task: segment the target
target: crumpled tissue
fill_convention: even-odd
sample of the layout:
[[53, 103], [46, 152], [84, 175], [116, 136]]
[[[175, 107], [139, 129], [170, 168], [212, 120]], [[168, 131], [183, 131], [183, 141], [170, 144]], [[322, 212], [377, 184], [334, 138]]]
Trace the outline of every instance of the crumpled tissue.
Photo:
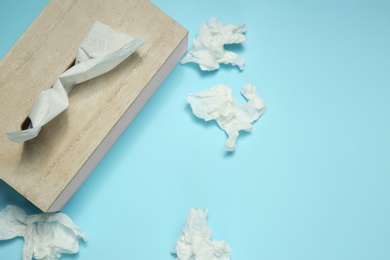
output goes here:
[[243, 130], [248, 132], [252, 130], [252, 123], [255, 121], [266, 111], [267, 107], [264, 101], [259, 96], [254, 85], [250, 84], [243, 86], [241, 93], [248, 101], [246, 104], [238, 103], [233, 97], [231, 88], [223, 84], [219, 84], [207, 90], [194, 94], [189, 94], [187, 97], [187, 101], [190, 105], [194, 114], [198, 117], [204, 119], [205, 121], [216, 120], [221, 129], [225, 131], [228, 136], [228, 138], [225, 144], [225, 150], [230, 151], [234, 151], [236, 147], [236, 141], [239, 135], [239, 131]]
[[89, 80], [105, 73], [113, 69], [128, 57], [144, 43], [144, 37], [133, 38], [106, 25], [96, 21], [86, 34], [78, 49], [74, 66], [70, 68], [58, 77], [52, 88], [42, 91], [35, 100], [29, 112], [28, 116], [31, 121], [30, 126], [24, 130], [6, 134], [10, 140], [16, 142], [23, 142], [35, 138], [38, 134], [42, 127], [66, 109], [69, 105], [68, 93], [73, 89], [75, 85]]
[[201, 70], [210, 71], [219, 69], [220, 63], [236, 65], [242, 70], [243, 70], [245, 63], [245, 59], [241, 58], [236, 53], [229, 51], [224, 48], [224, 44], [238, 44], [246, 41], [246, 37], [244, 33], [246, 30], [246, 25], [223, 24], [216, 18], [211, 18], [206, 24], [202, 24], [199, 30], [198, 37], [193, 40], [193, 47], [181, 61], [182, 65], [189, 62], [199, 63]]
[[204, 210], [196, 208], [191, 208], [187, 218], [186, 226], [183, 229], [175, 247], [172, 249], [172, 253], [177, 255], [176, 260], [227, 260], [231, 259], [231, 247], [224, 241], [212, 241], [211, 238], [212, 233], [206, 221], [208, 210]]
[[45, 213], [32, 215], [28, 216], [23, 210], [15, 206], [9, 205], [2, 211], [0, 211], [0, 240], [8, 240], [20, 236], [24, 237], [23, 260], [39, 259], [52, 260], [60, 259], [62, 253], [77, 253], [79, 249], [78, 239], [86, 240], [85, 234], [72, 221], [68, 216], [62, 213]]

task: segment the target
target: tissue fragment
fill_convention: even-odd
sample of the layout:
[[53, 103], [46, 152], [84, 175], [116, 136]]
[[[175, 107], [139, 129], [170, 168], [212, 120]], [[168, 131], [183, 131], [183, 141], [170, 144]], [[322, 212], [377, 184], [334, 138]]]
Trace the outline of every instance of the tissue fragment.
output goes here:
[[176, 260], [227, 260], [231, 259], [231, 247], [224, 241], [213, 241], [210, 239], [212, 233], [206, 221], [208, 210], [203, 211], [202, 209], [191, 208], [188, 215], [186, 225], [183, 229], [175, 247], [172, 249], [172, 253], [177, 255]]
[[79, 249], [78, 239], [86, 240], [85, 234], [72, 221], [68, 216], [62, 213], [45, 213], [32, 215], [28, 216], [22, 209], [10, 205], [0, 212], [0, 240], [8, 240], [19, 236], [23, 237], [25, 241], [22, 256], [23, 254], [23, 260], [39, 259], [52, 260], [60, 259], [62, 253], [77, 253]]
[[228, 136], [228, 138], [225, 144], [225, 150], [230, 151], [234, 151], [236, 147], [236, 141], [239, 135], [239, 131], [243, 130], [249, 132], [252, 130], [252, 123], [258, 119], [263, 114], [267, 108], [266, 104], [259, 96], [254, 85], [250, 84], [243, 86], [241, 93], [248, 101], [246, 104], [238, 103], [233, 97], [231, 88], [223, 84], [219, 84], [207, 90], [194, 94], [189, 94], [187, 97], [187, 101], [190, 105], [194, 114], [198, 117], [204, 119], [205, 121], [216, 120], [221, 129], [225, 131]]
[[208, 71], [219, 69], [221, 63], [236, 65], [242, 70], [243, 70], [245, 63], [245, 59], [241, 58], [235, 53], [224, 49], [224, 44], [238, 44], [246, 41], [246, 37], [244, 33], [246, 30], [246, 24], [239, 25], [229, 24], [226, 25], [222, 23], [216, 18], [211, 18], [206, 24], [202, 24], [199, 30], [198, 37], [193, 40], [193, 47], [182, 60], [181, 63], [184, 64], [189, 62], [193, 62], [199, 64], [201, 70]]
[[22, 142], [30, 140], [36, 137], [44, 126], [69, 107], [69, 102], [68, 95], [75, 85], [91, 79], [110, 71], [126, 59], [140, 47], [144, 42], [144, 37], [133, 38], [106, 25], [96, 21], [86, 34], [78, 49], [76, 56], [75, 65], [71, 67], [57, 78], [52, 88], [44, 90], [37, 96], [27, 116], [31, 119], [31, 123], [27, 129], [14, 132], [6, 133], [7, 137], [14, 142]]

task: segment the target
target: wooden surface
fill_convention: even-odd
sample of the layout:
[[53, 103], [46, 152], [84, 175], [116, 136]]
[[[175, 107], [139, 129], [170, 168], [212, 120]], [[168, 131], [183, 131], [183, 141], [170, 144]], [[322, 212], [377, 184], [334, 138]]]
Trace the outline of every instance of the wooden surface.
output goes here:
[[[183, 39], [187, 36], [187, 31], [148, 1], [140, 0], [116, 0], [112, 1], [88, 0], [79, 0], [69, 1], [53, 0], [49, 4], [0, 63], [0, 134], [0, 178], [42, 210], [46, 212], [111, 130]], [[69, 95], [70, 105], [68, 109], [53, 120], [43, 128], [37, 138], [24, 143], [14, 143], [8, 140], [5, 133], [19, 130], [36, 96], [43, 90], [50, 88], [57, 77], [65, 71], [74, 60], [79, 44], [92, 23], [97, 20], [134, 37], [145, 35], [145, 44], [114, 70], [97, 78], [76, 86]]]

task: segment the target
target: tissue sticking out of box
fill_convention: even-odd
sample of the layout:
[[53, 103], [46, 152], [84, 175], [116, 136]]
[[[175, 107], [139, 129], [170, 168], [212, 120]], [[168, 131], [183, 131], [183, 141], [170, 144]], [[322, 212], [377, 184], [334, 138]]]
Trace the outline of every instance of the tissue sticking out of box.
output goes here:
[[236, 53], [229, 51], [223, 47], [227, 44], [238, 44], [246, 41], [246, 37], [244, 33], [246, 30], [246, 25], [223, 24], [216, 18], [212, 18], [205, 24], [201, 24], [197, 38], [193, 40], [193, 47], [182, 60], [181, 63], [184, 64], [189, 62], [193, 62], [199, 64], [201, 70], [208, 71], [219, 69], [221, 63], [236, 65], [242, 70], [243, 70], [245, 63], [245, 59], [239, 57]]
[[243, 130], [248, 132], [252, 130], [252, 123], [255, 121], [266, 111], [267, 107], [264, 101], [259, 96], [254, 85], [250, 84], [243, 86], [241, 93], [248, 101], [246, 104], [238, 103], [233, 97], [231, 88], [223, 84], [219, 84], [207, 90], [194, 94], [189, 94], [187, 97], [187, 101], [190, 105], [194, 114], [198, 117], [204, 119], [205, 121], [216, 120], [221, 129], [225, 131], [228, 136], [228, 138], [225, 144], [225, 150], [230, 151], [234, 151], [236, 147], [236, 141], [239, 135], [239, 131]]
[[30, 125], [27, 129], [17, 132], [7, 133], [8, 138], [12, 141], [17, 142], [23, 142], [36, 137], [40, 131], [42, 127], [66, 109], [69, 105], [68, 93], [72, 90], [75, 85], [86, 81], [108, 72], [114, 68], [127, 58], [141, 46], [144, 42], [143, 36], [137, 38], [133, 38], [123, 33], [119, 32], [108, 26], [99, 22], [95, 22], [85, 36], [78, 49], [74, 66], [70, 68], [58, 77], [52, 88], [42, 91], [35, 100], [29, 112], [28, 116], [31, 121]]
[[191, 259], [196, 260], [227, 260], [231, 259], [231, 247], [224, 241], [212, 241], [211, 238], [212, 233], [206, 221], [208, 212], [207, 208], [204, 212], [202, 209], [192, 208], [190, 210], [187, 218], [186, 225], [183, 229], [175, 247], [172, 249], [172, 253], [177, 255], [176, 260], [187, 260]]
[[73, 222], [68, 216], [62, 213], [46, 213], [31, 215], [27, 215], [22, 209], [9, 205], [2, 211], [0, 211], [0, 240], [6, 240], [22, 236], [24, 239], [23, 256], [23, 260], [40, 259], [51, 259], [53, 260], [60, 259], [62, 253], [73, 254], [79, 252], [79, 245], [78, 240], [81, 239], [86, 240], [85, 234]]

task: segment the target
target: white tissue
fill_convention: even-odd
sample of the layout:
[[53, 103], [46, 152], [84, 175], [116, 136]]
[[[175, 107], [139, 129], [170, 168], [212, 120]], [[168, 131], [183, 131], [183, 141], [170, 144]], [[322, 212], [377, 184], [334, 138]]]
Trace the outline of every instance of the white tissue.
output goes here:
[[72, 221], [68, 216], [62, 213], [45, 213], [28, 216], [23, 210], [13, 206], [7, 206], [4, 210], [0, 212], [0, 240], [8, 240], [20, 236], [24, 237], [23, 260], [39, 259], [52, 260], [60, 259], [62, 253], [66, 253], [70, 254], [79, 252], [78, 239], [86, 240], [85, 234]]
[[68, 94], [73, 88], [77, 84], [87, 81], [111, 70], [127, 58], [145, 42], [142, 36], [134, 39], [126, 34], [117, 31], [106, 25], [96, 21], [91, 28], [86, 34], [82, 42], [79, 47], [76, 57], [75, 65], [58, 77], [52, 88], [42, 91], [37, 97], [29, 112], [28, 116], [31, 120], [31, 124], [28, 129], [17, 132], [7, 133], [8, 138], [12, 141], [17, 142], [23, 142], [36, 137], [40, 131], [42, 127], [66, 109], [69, 105]]
[[252, 130], [252, 123], [258, 119], [263, 114], [267, 108], [265, 103], [259, 96], [254, 85], [250, 84], [243, 86], [241, 94], [249, 101], [245, 104], [240, 103], [233, 98], [231, 87], [221, 84], [219, 84], [207, 90], [194, 94], [189, 94], [187, 97], [187, 101], [191, 106], [193, 112], [196, 116], [205, 120], [205, 121], [216, 120], [221, 129], [225, 131], [228, 136], [228, 138], [225, 144], [225, 150], [230, 151], [234, 151], [236, 146], [236, 141], [240, 130], [248, 131], [248, 132]]
[[227, 260], [231, 259], [231, 247], [224, 241], [213, 241], [210, 239], [212, 233], [206, 221], [208, 210], [203, 211], [202, 209], [191, 208], [188, 215], [186, 225], [183, 229], [175, 247], [172, 249], [172, 253], [177, 255], [176, 260]]
[[188, 62], [198, 63], [202, 71], [203, 70], [210, 71], [218, 69], [220, 67], [220, 63], [236, 65], [242, 70], [243, 70], [246, 61], [233, 52], [224, 49], [224, 44], [237, 44], [246, 41], [246, 36], [243, 34], [246, 30], [246, 25], [244, 24], [238, 26], [233, 24], [229, 24], [225, 25], [216, 18], [211, 18], [207, 24], [202, 24], [198, 34], [198, 38], [194, 39], [192, 48], [182, 60], [181, 63], [184, 64]]

